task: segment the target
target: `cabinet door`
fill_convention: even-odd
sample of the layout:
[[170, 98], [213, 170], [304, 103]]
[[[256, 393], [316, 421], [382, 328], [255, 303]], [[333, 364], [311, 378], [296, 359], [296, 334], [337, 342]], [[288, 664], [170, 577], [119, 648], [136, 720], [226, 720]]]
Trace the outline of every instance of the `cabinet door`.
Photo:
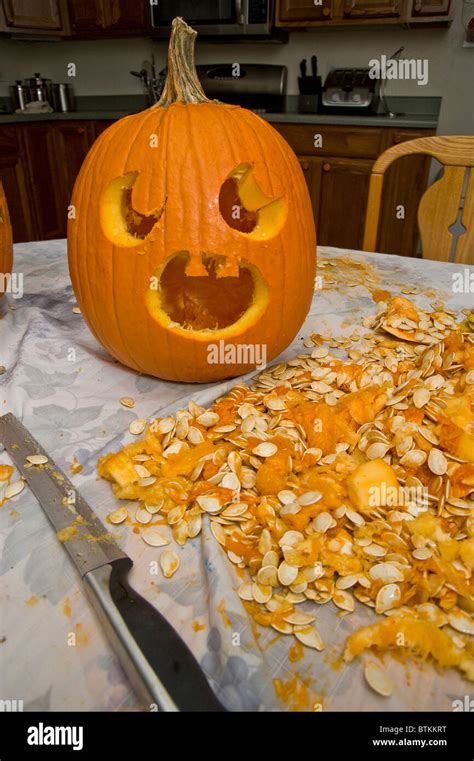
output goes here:
[[35, 206], [36, 228], [39, 239], [51, 239], [61, 237], [64, 229], [64, 220], [67, 214], [67, 206], [64, 202], [60, 175], [57, 170], [57, 151], [54, 136], [54, 122], [38, 122], [22, 126], [33, 201]]
[[118, 2], [107, 4], [108, 10], [107, 29], [110, 34], [115, 31], [125, 33], [133, 33], [145, 30], [145, 26], [144, 3], [133, 0], [121, 0]]
[[[431, 159], [425, 155], [416, 155], [399, 158], [385, 171], [376, 250], [383, 253], [396, 254], [406, 256], [416, 256], [419, 237], [417, 221], [418, 208], [422, 197], [427, 187], [429, 170]], [[424, 135], [418, 131], [402, 130], [394, 130], [389, 139], [391, 145], [418, 138]]]
[[58, 0], [3, 0], [3, 7], [6, 25], [13, 28], [28, 29], [62, 30], [61, 18], [58, 5]]
[[300, 156], [298, 158], [307, 184], [313, 210], [314, 219], [316, 225], [318, 220], [318, 209], [321, 185], [322, 165], [322, 161], [314, 156]]
[[115, 122], [112, 120], [98, 120], [91, 123], [92, 130], [93, 136], [93, 141], [95, 141], [103, 131], [105, 131], [110, 125]]
[[[84, 160], [93, 142], [93, 132], [92, 125], [84, 121], [72, 122], [67, 121], [61, 123], [57, 121], [54, 125], [54, 140], [56, 149], [55, 156], [55, 167], [51, 169], [58, 179], [58, 183], [60, 206], [66, 210], [69, 205], [75, 181]], [[66, 236], [67, 218], [63, 213], [60, 217], [60, 237]]]
[[402, 9], [402, 0], [345, 0], [344, 5], [344, 17], [349, 18], [373, 18], [396, 17], [401, 15]]
[[333, 12], [333, 0], [322, 0], [322, 2], [317, 4], [312, 0], [280, 0], [279, 4], [278, 15], [279, 21], [322, 21], [331, 19]]
[[451, 0], [413, 0], [412, 11], [412, 16], [418, 17], [436, 15], [446, 15], [449, 13], [451, 5], [452, 5]]
[[329, 158], [320, 160], [322, 170], [319, 196], [316, 200], [317, 215], [316, 228], [318, 244], [345, 248], [362, 249], [365, 218], [372, 161], [363, 159], [351, 159]]
[[7, 201], [13, 232], [14, 243], [35, 240], [35, 234], [34, 213], [31, 196], [27, 182], [28, 171], [24, 159], [16, 125], [0, 126], [0, 179], [3, 185]]
[[80, 34], [95, 33], [104, 29], [106, 25], [106, 17], [102, 0], [68, 0], [68, 8], [71, 30], [72, 33]]

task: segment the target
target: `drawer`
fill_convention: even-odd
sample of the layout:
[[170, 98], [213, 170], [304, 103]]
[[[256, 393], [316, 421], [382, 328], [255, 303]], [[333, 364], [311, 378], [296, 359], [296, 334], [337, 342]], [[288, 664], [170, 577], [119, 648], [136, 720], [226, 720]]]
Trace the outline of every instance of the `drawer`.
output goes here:
[[319, 124], [297, 124], [275, 123], [271, 125], [284, 137], [297, 154], [302, 154], [320, 156], [330, 156], [370, 158], [375, 158], [381, 153], [382, 128], [372, 128], [344, 126], [330, 126]]
[[17, 152], [19, 148], [16, 125], [0, 125], [0, 152]]

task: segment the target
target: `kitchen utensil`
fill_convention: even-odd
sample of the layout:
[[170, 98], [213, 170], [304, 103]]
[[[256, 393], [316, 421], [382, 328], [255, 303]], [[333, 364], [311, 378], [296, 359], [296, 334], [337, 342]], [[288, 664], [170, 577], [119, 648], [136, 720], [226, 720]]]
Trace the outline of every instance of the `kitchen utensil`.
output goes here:
[[[386, 96], [387, 79], [385, 76], [380, 83], [379, 93], [380, 97], [380, 102], [384, 110], [386, 116], [393, 118], [397, 116], [402, 116], [402, 113], [396, 113], [392, 112], [387, 103]], [[398, 60], [405, 49], [402, 45], [398, 50], [393, 53], [387, 60]]]
[[318, 60], [316, 55], [312, 55], [311, 58], [311, 66], [312, 76], [317, 78], [317, 74]]
[[28, 101], [28, 95], [27, 88], [23, 85], [21, 80], [16, 80], [15, 85], [9, 87], [10, 91], [13, 102], [14, 110], [19, 109], [24, 110], [26, 105]]
[[29, 100], [34, 101], [47, 101], [50, 93], [50, 88], [52, 83], [51, 79], [41, 77], [40, 72], [34, 73], [33, 77], [24, 79], [24, 84], [29, 90], [30, 97]]
[[300, 67], [301, 77], [304, 78], [306, 77], [307, 73], [307, 64], [306, 59], [302, 59], [302, 60], [300, 63]]
[[210, 64], [197, 66], [197, 72], [204, 91], [209, 98], [215, 98], [221, 101], [236, 104], [259, 111], [277, 112], [284, 110], [287, 78], [287, 66], [264, 64], [252, 64], [240, 63], [238, 69], [232, 62], [223, 64]]
[[[224, 711], [209, 685], [198, 663], [183, 641], [163, 616], [130, 586], [127, 578], [133, 562], [113, 540], [88, 504], [24, 426], [11, 413], [0, 417], [0, 440], [45, 512], [83, 579], [85, 589], [109, 639], [132, 683], [148, 705], [153, 702], [161, 711]], [[28, 455], [42, 455], [48, 459], [45, 465], [25, 467]]]
[[333, 113], [360, 113], [375, 111], [379, 100], [378, 96], [380, 84], [380, 80], [374, 79], [369, 76], [369, 68], [333, 68], [328, 74], [325, 81], [321, 101], [321, 107], [323, 111]]

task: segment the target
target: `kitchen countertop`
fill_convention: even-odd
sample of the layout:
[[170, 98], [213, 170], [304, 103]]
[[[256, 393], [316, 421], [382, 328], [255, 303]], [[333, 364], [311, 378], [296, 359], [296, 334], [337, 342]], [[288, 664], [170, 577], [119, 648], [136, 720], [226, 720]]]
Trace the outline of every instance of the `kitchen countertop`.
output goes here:
[[[284, 112], [269, 112], [259, 114], [266, 120], [276, 123], [324, 124], [354, 126], [395, 127], [436, 129], [441, 105], [441, 97], [396, 97], [388, 98], [389, 107], [398, 115], [392, 118], [382, 114], [350, 115], [301, 113], [298, 109], [298, 95], [286, 96]], [[76, 98], [77, 110], [64, 113], [58, 113], [29, 115], [13, 113], [8, 114], [0, 113], [0, 124], [17, 123], [26, 123], [36, 121], [91, 120], [115, 120], [146, 108], [145, 96], [83, 96]]]
[[[78, 487], [102, 521], [117, 504], [109, 484], [96, 476], [97, 457], [120, 448], [131, 439], [127, 429], [134, 417], [152, 418], [186, 406], [190, 398], [206, 406], [238, 381], [199, 386], [171, 383], [140, 375], [114, 361], [97, 343], [80, 315], [72, 312], [75, 301], [67, 270], [65, 240], [16, 244], [15, 271], [24, 275], [24, 294], [22, 299], [11, 299], [0, 324], [0, 362], [7, 370], [0, 378], [1, 414], [13, 411]], [[324, 710], [404, 711], [452, 711], [453, 696], [465, 695], [469, 686], [456, 671], [439, 672], [433, 667], [407, 666], [388, 656], [383, 661], [395, 688], [391, 697], [380, 698], [365, 684], [361, 661], [336, 670], [333, 666], [350, 631], [374, 621], [374, 613], [359, 604], [351, 616], [343, 616], [331, 605], [317, 606], [318, 628], [327, 646], [323, 653], [307, 649], [298, 664], [288, 661], [289, 639], [251, 623], [236, 593], [241, 581], [205, 523], [200, 536], [178, 549], [181, 567], [171, 580], [150, 576], [150, 563], [159, 556], [132, 531], [114, 526], [120, 544], [135, 562], [130, 582], [172, 622], [195, 654], [223, 703], [231, 710], [289, 710], [275, 695], [274, 678], [289, 686], [299, 673], [310, 691], [324, 699]], [[27, 488], [0, 509], [2, 612], [0, 623], [0, 669], [3, 697], [24, 700], [24, 710], [139, 710], [140, 706], [85, 597], [78, 575], [31, 491]], [[350, 335], [362, 320], [376, 311], [369, 288], [388, 288], [395, 295], [408, 285], [419, 288], [413, 300], [424, 309], [437, 298], [456, 311], [471, 306], [472, 294], [453, 294], [450, 276], [461, 268], [453, 264], [319, 247], [319, 262], [341, 263], [339, 267], [319, 268], [324, 288], [315, 292], [311, 309], [297, 338], [275, 362], [289, 359], [302, 352], [302, 337], [315, 332], [324, 335]], [[120, 405], [120, 396], [135, 398], [134, 411]], [[72, 463], [81, 464], [82, 470], [71, 475]], [[76, 634], [75, 647], [69, 646], [71, 633]], [[0, 462], [8, 463], [6, 452], [1, 452]]]

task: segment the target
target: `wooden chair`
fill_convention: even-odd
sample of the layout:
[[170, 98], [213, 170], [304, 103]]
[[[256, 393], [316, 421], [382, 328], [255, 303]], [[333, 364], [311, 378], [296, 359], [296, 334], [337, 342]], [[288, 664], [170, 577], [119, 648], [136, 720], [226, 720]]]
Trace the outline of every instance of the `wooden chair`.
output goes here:
[[450, 262], [455, 236], [448, 230], [458, 219], [461, 200], [466, 174], [470, 167], [470, 172], [461, 220], [466, 232], [458, 236], [454, 253], [455, 263], [474, 264], [474, 136], [454, 136], [438, 137], [434, 136], [404, 142], [388, 149], [377, 159], [373, 167], [370, 182], [363, 246], [363, 251], [375, 251], [376, 247], [384, 174], [388, 167], [400, 157], [421, 153], [430, 155], [444, 165], [444, 172], [442, 177], [429, 187], [422, 197], [418, 210], [418, 225], [421, 237], [423, 258]]

